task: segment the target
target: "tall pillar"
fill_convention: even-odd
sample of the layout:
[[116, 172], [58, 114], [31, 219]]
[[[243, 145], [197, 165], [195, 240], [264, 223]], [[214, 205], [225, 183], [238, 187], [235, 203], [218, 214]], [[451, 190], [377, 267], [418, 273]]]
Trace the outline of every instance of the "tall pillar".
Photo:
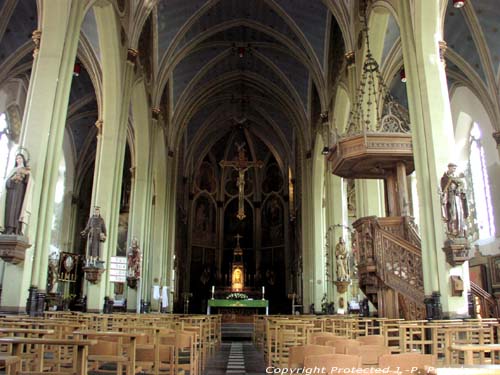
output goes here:
[[[20, 143], [30, 153], [31, 176], [33, 183], [31, 210], [31, 220], [25, 232], [32, 246], [27, 251], [23, 265], [6, 265], [3, 279], [15, 284], [19, 287], [5, 289], [2, 298], [2, 311], [19, 312], [24, 311], [29, 285], [33, 295], [38, 291], [44, 295], [47, 279], [48, 256], [55, 190], [57, 182], [59, 162], [62, 154], [62, 146], [72, 75], [72, 70], [80, 33], [80, 27], [84, 16], [82, 2], [60, 0], [40, 1], [41, 15], [42, 13], [40, 28], [32, 35], [36, 45], [34, 53], [34, 60], [26, 104]], [[61, 22], [53, 22], [56, 18]]]
[[384, 189], [383, 180], [377, 180], [357, 179], [355, 184], [357, 204], [356, 209], [356, 217], [360, 218], [367, 216], [372, 216], [385, 217]]
[[108, 235], [106, 240], [102, 245], [100, 257], [105, 262], [104, 266], [106, 270], [102, 276], [101, 283], [88, 285], [87, 305], [88, 311], [93, 312], [101, 311], [105, 296], [109, 297], [112, 292], [109, 280], [109, 273], [110, 257], [114, 255], [116, 250], [121, 189], [129, 109], [134, 69], [133, 63], [126, 63], [125, 54], [120, 42], [120, 27], [112, 5], [106, 4], [102, 6], [96, 5], [94, 9], [99, 35], [103, 72], [103, 92], [102, 133], [96, 154], [93, 191], [93, 205], [99, 206], [107, 228]]
[[433, 0], [423, 0], [415, 2], [413, 16], [410, 3], [405, 0], [398, 0], [397, 7], [401, 30], [403, 53], [407, 78], [407, 89], [412, 130], [414, 157], [418, 182], [418, 192], [422, 246], [422, 259], [424, 266], [424, 289], [428, 301], [435, 299], [439, 294], [444, 316], [453, 317], [464, 316], [468, 314], [466, 293], [460, 297], [451, 296], [450, 275], [462, 276], [465, 286], [465, 291], [469, 289], [468, 265], [466, 261], [462, 266], [452, 267], [446, 263], [443, 249], [445, 238], [439, 193], [439, 181], [449, 162], [453, 161], [454, 153], [453, 128], [444, 63], [444, 59], [440, 53], [440, 39], [442, 39], [440, 3]]
[[312, 165], [312, 161], [311, 157], [307, 157], [302, 161], [301, 170], [303, 171], [301, 179], [302, 203], [301, 207], [302, 229], [302, 248], [303, 270], [303, 303], [305, 312], [309, 312], [309, 306], [315, 302], [315, 308], [320, 307], [316, 305], [315, 286], [315, 281], [317, 277], [315, 270], [314, 227], [313, 205], [305, 202], [313, 202]]
[[[166, 235], [167, 222], [166, 217], [167, 187], [167, 160], [168, 156], [166, 150], [164, 131], [163, 127], [159, 125], [154, 128], [153, 133], [154, 144], [153, 169], [155, 176], [155, 205], [154, 216], [151, 224], [152, 236], [150, 266], [151, 273], [147, 282], [152, 286], [156, 278], [159, 284], [164, 281], [164, 271]], [[159, 306], [157, 302], [151, 301], [153, 309], [157, 310]]]
[[[134, 87], [132, 95], [132, 112], [134, 120], [135, 162], [133, 169], [132, 193], [129, 228], [129, 239], [137, 238], [142, 252], [142, 261], [141, 278], [135, 291], [129, 290], [127, 297], [129, 310], [133, 310], [140, 311], [140, 301], [143, 297], [141, 291], [141, 286], [142, 282], [145, 278], [145, 261], [147, 263], [146, 250], [149, 246], [149, 241], [147, 229], [147, 220], [149, 213], [151, 194], [151, 168], [150, 163], [151, 135], [151, 111], [149, 107], [145, 88], [142, 82]], [[135, 300], [135, 306], [132, 305]]]

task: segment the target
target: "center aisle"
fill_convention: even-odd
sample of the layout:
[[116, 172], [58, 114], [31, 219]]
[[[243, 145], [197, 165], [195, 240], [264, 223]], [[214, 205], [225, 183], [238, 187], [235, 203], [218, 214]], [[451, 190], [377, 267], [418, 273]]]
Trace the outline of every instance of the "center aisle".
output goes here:
[[221, 344], [220, 351], [208, 360], [205, 370], [204, 375], [260, 375], [265, 374], [265, 366], [263, 354], [255, 348], [252, 342], [242, 341], [236, 342], [224, 342]]

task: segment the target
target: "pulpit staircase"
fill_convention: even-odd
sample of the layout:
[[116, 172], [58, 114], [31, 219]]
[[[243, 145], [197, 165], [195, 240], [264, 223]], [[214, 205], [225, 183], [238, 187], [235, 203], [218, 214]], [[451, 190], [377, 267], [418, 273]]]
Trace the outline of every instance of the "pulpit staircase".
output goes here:
[[424, 291], [422, 261], [420, 237], [417, 232], [412, 218], [408, 216], [378, 218], [374, 216], [360, 218], [352, 224], [355, 229], [355, 237], [354, 242], [359, 252], [359, 261], [358, 266], [359, 284], [361, 289], [378, 310], [379, 316], [394, 318], [402, 317], [408, 320], [425, 319]]
[[470, 282], [471, 286], [471, 290], [474, 301], [474, 305], [475, 313], [477, 318], [500, 318], [500, 307], [498, 301], [493, 296], [471, 280]]

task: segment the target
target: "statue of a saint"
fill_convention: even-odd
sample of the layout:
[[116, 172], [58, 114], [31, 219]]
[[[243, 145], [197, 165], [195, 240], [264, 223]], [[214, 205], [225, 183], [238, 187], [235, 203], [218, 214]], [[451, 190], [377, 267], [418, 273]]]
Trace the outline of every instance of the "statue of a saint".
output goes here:
[[348, 256], [346, 247], [344, 239], [341, 237], [339, 237], [339, 241], [336, 246], [335, 251], [336, 260], [337, 280], [340, 281], [348, 281], [349, 279], [348, 269], [347, 264], [347, 260]]
[[81, 233], [82, 236], [88, 236], [87, 246], [88, 252], [88, 264], [96, 267], [96, 261], [99, 260], [100, 254], [100, 250], [101, 242], [104, 242], [106, 239], [106, 227], [103, 219], [100, 214], [100, 208], [96, 206], [94, 209], [94, 213], [89, 219], [87, 224], [85, 228]]
[[133, 277], [140, 280], [141, 274], [141, 253], [139, 248], [137, 239], [134, 238], [129, 249], [127, 256], [127, 264], [128, 268], [127, 273], [128, 277]]
[[7, 175], [5, 186], [6, 190], [2, 200], [3, 211], [4, 215], [1, 219], [3, 221], [0, 225], [4, 234], [10, 234], [23, 235], [23, 226], [27, 221], [27, 217], [29, 197], [29, 193], [31, 189], [32, 181], [30, 174], [30, 169], [27, 165], [26, 157], [22, 154], [18, 153], [15, 160], [15, 166], [11, 172]]
[[447, 234], [452, 237], [466, 237], [466, 220], [469, 215], [466, 195], [465, 191], [464, 174], [457, 176], [455, 174], [458, 165], [451, 163], [448, 165], [448, 169], [441, 178], [442, 202], [442, 210], [443, 218], [447, 225]]

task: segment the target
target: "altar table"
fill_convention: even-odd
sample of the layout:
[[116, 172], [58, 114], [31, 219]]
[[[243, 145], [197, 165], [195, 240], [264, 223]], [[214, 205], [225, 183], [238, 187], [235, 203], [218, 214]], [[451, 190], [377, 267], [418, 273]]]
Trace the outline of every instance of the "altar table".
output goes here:
[[222, 299], [209, 299], [208, 302], [207, 311], [207, 315], [211, 315], [211, 307], [228, 308], [264, 308], [267, 316], [269, 312], [269, 301], [264, 299], [260, 299], [252, 300], [248, 299], [244, 300]]

